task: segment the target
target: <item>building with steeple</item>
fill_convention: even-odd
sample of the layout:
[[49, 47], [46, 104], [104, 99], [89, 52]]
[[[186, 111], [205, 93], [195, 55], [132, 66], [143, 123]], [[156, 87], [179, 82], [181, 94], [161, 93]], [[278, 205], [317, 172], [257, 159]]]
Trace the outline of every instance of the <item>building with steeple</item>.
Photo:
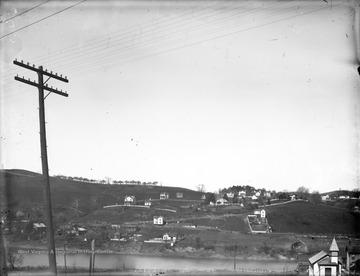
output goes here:
[[330, 253], [323, 251], [316, 254], [309, 258], [309, 276], [336, 276], [341, 275], [342, 266], [339, 260], [339, 248], [334, 237], [331, 244], [329, 249]]

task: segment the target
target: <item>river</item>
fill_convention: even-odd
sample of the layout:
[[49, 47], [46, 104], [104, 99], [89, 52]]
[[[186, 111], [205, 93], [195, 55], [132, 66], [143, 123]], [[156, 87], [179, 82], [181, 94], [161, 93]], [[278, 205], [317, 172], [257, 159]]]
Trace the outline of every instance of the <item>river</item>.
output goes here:
[[[142, 255], [129, 255], [101, 252], [95, 255], [95, 269], [103, 269], [126, 270], [130, 269], [145, 270], [151, 269], [160, 270], [202, 271], [223, 270], [234, 270], [234, 259], [208, 258], [173, 257], [146, 256]], [[293, 271], [297, 268], [297, 263], [293, 261], [286, 261], [282, 260], [276, 261], [270, 261], [248, 260], [236, 259], [236, 269], [239, 271], [272, 271], [276, 272]], [[48, 257], [46, 253], [41, 251], [30, 251], [18, 251], [18, 255], [23, 255], [23, 262], [21, 267], [41, 267], [48, 266]], [[67, 268], [89, 268], [89, 264], [90, 254], [84, 253], [79, 254], [66, 254], [66, 264]], [[57, 266], [64, 267], [64, 263], [65, 259], [63, 254], [57, 253]]]

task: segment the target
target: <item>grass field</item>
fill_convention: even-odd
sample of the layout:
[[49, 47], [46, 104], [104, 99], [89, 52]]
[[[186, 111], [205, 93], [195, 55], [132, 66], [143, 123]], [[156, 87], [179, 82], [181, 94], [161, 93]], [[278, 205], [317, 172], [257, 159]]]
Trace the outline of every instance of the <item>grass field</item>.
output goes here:
[[304, 233], [325, 234], [353, 234], [355, 235], [360, 233], [360, 218], [351, 214], [349, 209], [339, 208], [323, 205], [316, 205], [306, 202], [292, 202], [287, 204], [272, 206], [270, 205], [266, 207], [268, 221], [274, 232]]

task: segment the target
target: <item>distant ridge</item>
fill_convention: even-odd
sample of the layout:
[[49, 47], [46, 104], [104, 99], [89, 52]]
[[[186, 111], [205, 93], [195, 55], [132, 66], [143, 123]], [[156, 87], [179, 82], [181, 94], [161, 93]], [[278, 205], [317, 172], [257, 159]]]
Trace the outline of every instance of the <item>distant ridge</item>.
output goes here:
[[[143, 201], [147, 199], [159, 199], [160, 193], [165, 192], [169, 193], [171, 199], [175, 199], [178, 192], [184, 194], [182, 199], [199, 200], [204, 193], [198, 192], [187, 188], [163, 186], [151, 186], [124, 184], [108, 184], [92, 183], [66, 179], [55, 177], [50, 177], [50, 182], [52, 199], [52, 203], [62, 205], [71, 206], [72, 202], [77, 198], [83, 205], [90, 204], [92, 198], [96, 197], [100, 205], [104, 206], [123, 202], [126, 195], [134, 195], [138, 201]], [[34, 172], [18, 169], [8, 169], [4, 170], [0, 170], [0, 179], [1, 185], [5, 185], [7, 200], [15, 204], [19, 202], [28, 200], [34, 203], [43, 203], [43, 194], [42, 175]]]

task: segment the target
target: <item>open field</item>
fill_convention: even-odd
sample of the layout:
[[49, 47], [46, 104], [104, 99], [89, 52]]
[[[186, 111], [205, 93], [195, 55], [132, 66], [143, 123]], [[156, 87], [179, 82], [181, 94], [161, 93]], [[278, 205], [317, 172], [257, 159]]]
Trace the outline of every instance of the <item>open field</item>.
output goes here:
[[292, 202], [288, 204], [272, 206], [266, 206], [268, 221], [274, 232], [297, 233], [331, 234], [342, 234], [359, 235], [360, 231], [360, 218], [350, 213], [349, 209], [337, 208], [324, 205], [316, 205], [306, 202]]

